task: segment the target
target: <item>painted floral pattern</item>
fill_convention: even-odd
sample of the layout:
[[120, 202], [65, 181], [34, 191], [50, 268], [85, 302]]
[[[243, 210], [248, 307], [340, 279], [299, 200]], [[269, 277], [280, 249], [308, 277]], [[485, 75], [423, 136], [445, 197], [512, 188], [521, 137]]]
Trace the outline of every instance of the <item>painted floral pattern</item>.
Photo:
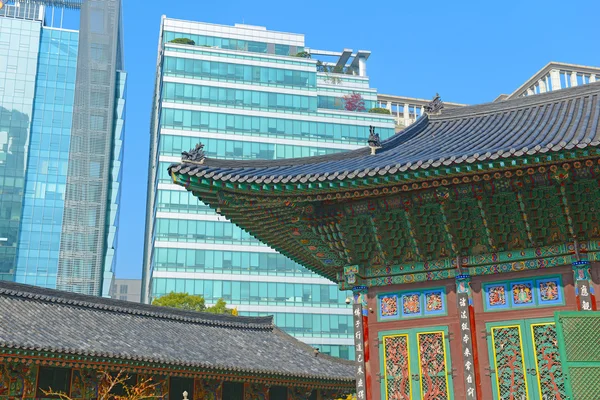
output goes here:
[[407, 335], [397, 335], [393, 336], [388, 336], [384, 338], [385, 359], [385, 385], [387, 393], [387, 398], [391, 400], [409, 400], [411, 397], [411, 386]]
[[489, 306], [493, 307], [496, 306], [502, 306], [506, 305], [506, 299], [505, 286], [501, 285], [496, 286], [490, 286], [488, 289], [488, 298]]
[[397, 295], [386, 295], [381, 298], [380, 303], [381, 317], [390, 317], [398, 315], [398, 299]]
[[511, 289], [513, 301], [514, 304], [529, 304], [533, 303], [533, 298], [532, 283], [517, 283], [511, 285]]
[[495, 378], [497, 382], [498, 398], [505, 400], [514, 399], [523, 399], [527, 398], [526, 380], [523, 350], [521, 344], [521, 334], [518, 326], [509, 326], [505, 327], [492, 328], [492, 332], [493, 348], [496, 356], [495, 361]]
[[555, 301], [559, 299], [559, 289], [558, 284], [556, 280], [550, 281], [539, 281], [540, 299], [542, 302], [547, 301]]
[[419, 294], [407, 294], [402, 296], [402, 300], [403, 312], [404, 314], [409, 315], [420, 314], [421, 310], [420, 298]]
[[425, 298], [426, 304], [426, 312], [435, 312], [443, 310], [443, 300], [441, 291], [426, 293]]
[[449, 398], [449, 392], [446, 379], [447, 374], [445, 358], [445, 351], [443, 341], [443, 332], [434, 332], [430, 333], [421, 333], [417, 335], [418, 341], [420, 359], [419, 359], [421, 374], [421, 399], [426, 400], [445, 400]]
[[[548, 323], [544, 324], [538, 324], [532, 325], [534, 338], [534, 350], [539, 374], [541, 394], [544, 398], [562, 400], [566, 399], [565, 381], [559, 353], [556, 327], [554, 323]], [[556, 282], [546, 282], [550, 284]]]

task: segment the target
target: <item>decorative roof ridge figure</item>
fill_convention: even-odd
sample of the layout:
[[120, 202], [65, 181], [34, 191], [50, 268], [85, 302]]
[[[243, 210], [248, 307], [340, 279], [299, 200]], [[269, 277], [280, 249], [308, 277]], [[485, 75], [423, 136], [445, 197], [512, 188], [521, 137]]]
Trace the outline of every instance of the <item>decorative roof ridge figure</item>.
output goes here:
[[445, 107], [438, 92], [436, 94], [432, 101], [423, 108], [425, 108], [425, 112], [430, 115], [436, 115], [441, 114], [441, 110]]
[[206, 157], [203, 150], [204, 146], [202, 143], [197, 143], [194, 149], [188, 151], [184, 151], [180, 154], [182, 154], [181, 161], [184, 163], [199, 164], [203, 164]]
[[368, 144], [371, 149], [371, 155], [375, 155], [376, 154], [376, 150], [381, 148], [381, 144], [380, 137], [378, 133], [375, 133], [375, 128], [372, 126], [370, 126], [370, 134], [368, 140]]

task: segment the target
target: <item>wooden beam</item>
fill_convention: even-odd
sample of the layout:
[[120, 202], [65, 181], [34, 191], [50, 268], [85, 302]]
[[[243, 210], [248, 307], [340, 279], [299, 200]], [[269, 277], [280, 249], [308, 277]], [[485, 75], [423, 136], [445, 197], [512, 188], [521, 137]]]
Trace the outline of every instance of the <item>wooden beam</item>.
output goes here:
[[531, 247], [535, 247], [535, 243], [534, 242], [532, 233], [531, 228], [529, 224], [525, 206], [522, 195], [520, 191], [517, 191], [516, 194], [517, 199], [521, 213], [521, 216], [525, 226], [527, 235], [529, 240], [530, 244]]
[[378, 252], [382, 262], [382, 264], [387, 265], [388, 263], [387, 259], [387, 255], [383, 248], [380, 241], [378, 237], [378, 229], [375, 220], [371, 215], [368, 220], [369, 220], [372, 235]]
[[411, 239], [413, 250], [418, 258], [419, 259], [423, 260], [419, 246], [411, 220], [410, 214], [408, 208], [409, 207], [404, 207], [404, 211], [403, 213], [408, 229], [408, 233]]
[[497, 249], [494, 243], [494, 242], [490, 228], [489, 228], [485, 212], [481, 198], [477, 197], [477, 202], [481, 217], [482, 218], [482, 222], [485, 228], [487, 238], [491, 249], [495, 251]]

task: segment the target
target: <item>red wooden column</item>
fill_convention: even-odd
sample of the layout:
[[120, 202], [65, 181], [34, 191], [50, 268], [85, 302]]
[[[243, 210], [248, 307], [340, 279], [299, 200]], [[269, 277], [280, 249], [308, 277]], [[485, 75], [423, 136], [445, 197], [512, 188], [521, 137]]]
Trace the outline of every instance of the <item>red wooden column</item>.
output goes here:
[[466, 399], [471, 400], [482, 399], [481, 392], [481, 381], [478, 362], [476, 340], [475, 319], [470, 282], [471, 277], [467, 274], [456, 275], [457, 308], [460, 321], [460, 333], [459, 337], [462, 347], [462, 357], [464, 368], [464, 379]]

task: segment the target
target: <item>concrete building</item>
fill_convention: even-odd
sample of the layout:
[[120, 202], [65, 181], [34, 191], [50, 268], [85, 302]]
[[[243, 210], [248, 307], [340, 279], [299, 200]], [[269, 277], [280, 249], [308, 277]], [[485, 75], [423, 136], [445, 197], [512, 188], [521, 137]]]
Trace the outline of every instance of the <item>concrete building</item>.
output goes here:
[[140, 302], [141, 296], [141, 279], [122, 279], [114, 278], [110, 293], [110, 297], [114, 299], [130, 301], [131, 302]]
[[[24, 283], [94, 295], [108, 296], [115, 263], [114, 247], [116, 243], [124, 120], [125, 78], [124, 74], [120, 0], [33, 0], [5, 3], [0, 10], [0, 194], [0, 278]], [[62, 24], [65, 12], [79, 12], [79, 24], [68, 29]]]
[[[586, 66], [555, 62], [550, 62], [510, 94], [500, 94], [494, 101], [500, 101], [573, 87], [600, 81], [600, 67]], [[413, 123], [424, 114], [424, 107], [432, 100], [384, 94], [377, 94], [377, 107], [388, 109], [395, 119], [397, 130], [403, 129]], [[455, 103], [443, 101], [446, 109], [465, 106], [466, 104]]]
[[498, 101], [563, 89], [600, 81], [600, 67], [586, 66], [555, 62], [550, 62], [536, 73], [509, 95], [501, 95], [494, 101]]
[[[377, 107], [388, 109], [394, 117], [397, 129], [403, 129], [413, 123], [424, 114], [424, 109], [431, 101], [431, 99], [423, 99], [392, 95], [382, 94], [377, 94]], [[444, 108], [451, 108], [464, 106], [465, 104], [454, 103], [444, 101]]]
[[346, 293], [338, 291], [335, 285], [278, 253], [212, 210], [172, 181], [166, 169], [169, 165], [180, 160], [182, 151], [188, 151], [201, 141], [208, 157], [235, 160], [269, 160], [332, 154], [364, 147], [369, 136], [369, 126], [374, 126], [383, 140], [394, 134], [394, 122], [391, 116], [346, 110], [344, 96], [360, 93], [365, 110], [376, 106], [377, 94], [369, 85], [366, 69], [369, 52], [345, 49], [339, 53], [306, 48], [303, 35], [270, 31], [263, 27], [243, 25], [226, 26], [162, 18], [160, 32], [151, 138], [151, 149], [142, 294], [143, 303], [172, 291], [203, 295], [209, 305], [221, 298], [247, 316], [274, 315], [276, 325], [323, 352], [349, 358], [353, 357], [351, 310], [346, 303]]

